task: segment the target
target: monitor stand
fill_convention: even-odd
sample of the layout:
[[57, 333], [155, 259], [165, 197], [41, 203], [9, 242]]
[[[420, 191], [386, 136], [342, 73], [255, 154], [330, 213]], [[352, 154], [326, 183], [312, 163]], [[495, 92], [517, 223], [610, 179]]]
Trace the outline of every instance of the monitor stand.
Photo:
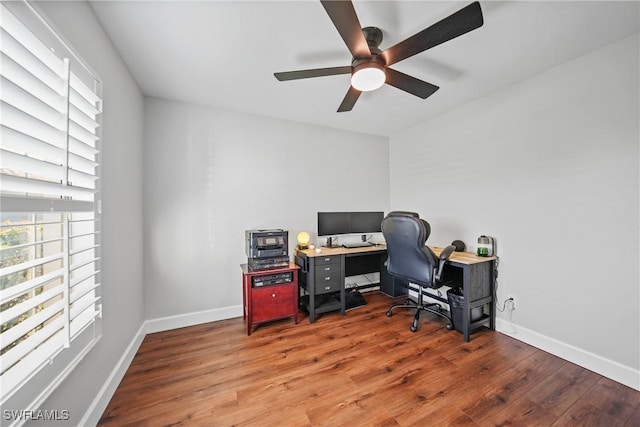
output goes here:
[[336, 242], [337, 239], [334, 237], [327, 237], [327, 241], [326, 242], [322, 247], [331, 249], [332, 248], [340, 248], [343, 246], [341, 245], [337, 245]]
[[325, 245], [322, 246], [328, 248], [334, 248], [339, 246], [334, 246], [333, 241], [333, 237], [328, 237], [327, 236]]

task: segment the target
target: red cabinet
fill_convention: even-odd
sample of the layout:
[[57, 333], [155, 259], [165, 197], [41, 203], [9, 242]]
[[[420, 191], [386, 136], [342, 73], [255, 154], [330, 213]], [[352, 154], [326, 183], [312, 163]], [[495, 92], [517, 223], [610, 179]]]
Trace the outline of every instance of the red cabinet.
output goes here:
[[253, 325], [289, 317], [293, 318], [294, 322], [298, 324], [298, 266], [290, 262], [288, 267], [274, 269], [249, 271], [247, 264], [241, 264], [243, 279], [243, 316], [247, 323], [247, 334], [251, 335]]

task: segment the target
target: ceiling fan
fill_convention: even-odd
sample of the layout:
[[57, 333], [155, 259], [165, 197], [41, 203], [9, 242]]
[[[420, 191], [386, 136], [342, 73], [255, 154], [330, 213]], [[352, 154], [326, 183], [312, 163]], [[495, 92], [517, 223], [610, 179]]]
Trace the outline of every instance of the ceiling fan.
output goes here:
[[350, 66], [333, 67], [273, 73], [279, 81], [293, 80], [343, 74], [351, 74], [351, 85], [337, 112], [351, 111], [362, 92], [375, 90], [385, 83], [424, 99], [433, 94], [439, 87], [390, 68], [391, 65], [478, 28], [483, 25], [482, 11], [479, 2], [475, 2], [463, 8], [444, 19], [382, 52], [379, 47], [383, 37], [381, 29], [374, 27], [361, 28], [352, 1], [322, 0], [320, 1], [351, 53], [353, 58]]

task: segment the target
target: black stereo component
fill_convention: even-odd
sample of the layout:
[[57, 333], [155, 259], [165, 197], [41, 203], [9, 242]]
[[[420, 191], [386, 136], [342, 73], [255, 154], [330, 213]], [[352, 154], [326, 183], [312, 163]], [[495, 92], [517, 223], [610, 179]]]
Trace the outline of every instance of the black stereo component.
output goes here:
[[248, 258], [248, 264], [249, 270], [255, 271], [256, 270], [272, 269], [276, 268], [287, 267], [289, 266], [289, 256], [279, 257], [259, 259], [254, 259]]
[[256, 276], [252, 277], [252, 287], [260, 287], [279, 284], [285, 283], [289, 283], [293, 281], [293, 272], [287, 272], [285, 273], [279, 273], [267, 275]]
[[280, 229], [268, 229], [264, 230], [245, 230], [245, 251], [248, 259], [276, 258], [277, 257], [288, 256], [288, 231]]

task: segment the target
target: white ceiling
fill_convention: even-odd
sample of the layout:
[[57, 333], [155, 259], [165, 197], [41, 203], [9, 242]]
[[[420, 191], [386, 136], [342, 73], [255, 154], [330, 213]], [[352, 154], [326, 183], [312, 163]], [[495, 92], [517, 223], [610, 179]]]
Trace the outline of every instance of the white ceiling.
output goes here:
[[[439, 86], [440, 90], [425, 101], [387, 85], [374, 92], [362, 93], [352, 112], [336, 113], [337, 109], [348, 89], [350, 76], [344, 75], [280, 82], [273, 76], [273, 72], [350, 65], [351, 59], [349, 52], [319, 1], [141, 1], [97, 1], [90, 4], [145, 95], [222, 108], [378, 135], [389, 136], [464, 104], [640, 31], [640, 3], [636, 1], [615, 2], [609, 1], [532, 1], [481, 1], [484, 18], [483, 27], [396, 64], [393, 68]], [[455, 12], [472, 1], [355, 1], [354, 5], [362, 26], [378, 26], [385, 36], [380, 49], [389, 47]]]

